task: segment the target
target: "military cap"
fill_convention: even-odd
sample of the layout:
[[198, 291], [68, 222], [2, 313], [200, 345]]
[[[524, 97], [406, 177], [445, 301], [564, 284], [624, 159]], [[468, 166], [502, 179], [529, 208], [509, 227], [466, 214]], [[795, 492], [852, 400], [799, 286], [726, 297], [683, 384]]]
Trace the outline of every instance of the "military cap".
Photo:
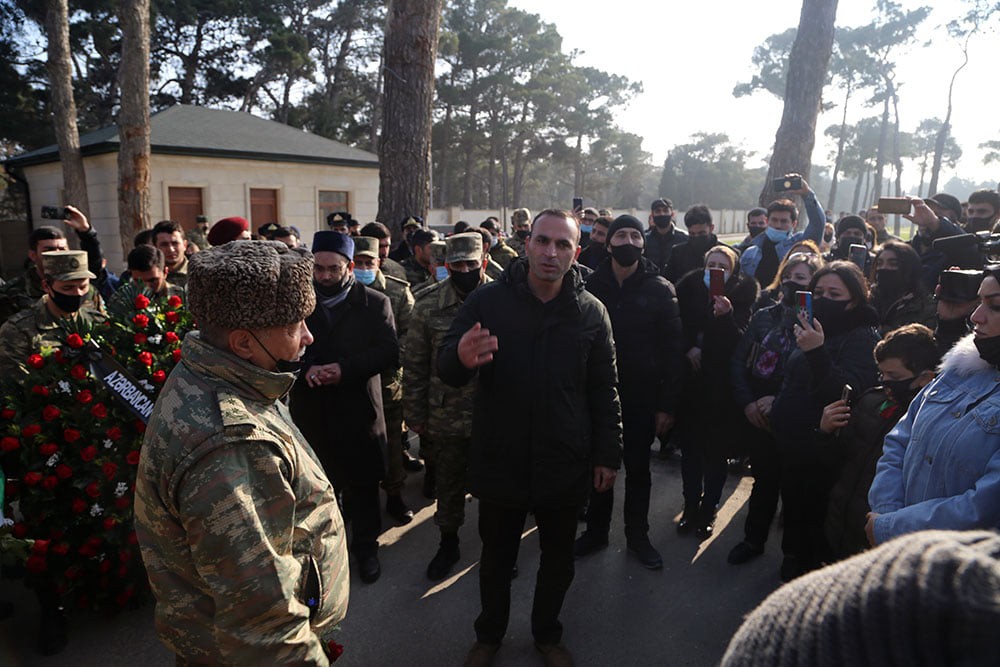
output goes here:
[[187, 290], [188, 305], [197, 322], [226, 330], [243, 329], [259, 329], [293, 324], [303, 320], [315, 309], [315, 294], [313, 284], [313, 255], [303, 248], [290, 249], [283, 242], [237, 240], [196, 253], [190, 257]]
[[354, 240], [349, 235], [333, 231], [319, 231], [314, 234], [312, 248], [312, 253], [323, 252], [335, 252], [341, 254], [350, 261], [353, 261], [355, 246]]
[[42, 252], [43, 273], [52, 280], [57, 281], [73, 280], [87, 278], [96, 280], [96, 276], [88, 270], [87, 252], [74, 250]]
[[[250, 227], [249, 222], [244, 218], [235, 216], [222, 219], [216, 222], [209, 231], [207, 235], [208, 242], [213, 246], [222, 245], [239, 238], [244, 231], [248, 231]], [[269, 225], [265, 225], [260, 232], [265, 233], [263, 230]], [[276, 230], [278, 226], [271, 222]]]
[[363, 236], [353, 238], [354, 244], [354, 257], [361, 256], [366, 256], [378, 259], [379, 255], [378, 240], [379, 239]]
[[523, 221], [521, 222], [527, 221], [531, 219], [531, 214], [529, 209], [525, 208], [518, 208], [513, 211], [511, 215], [511, 220], [514, 222]]
[[327, 217], [327, 223], [330, 227], [336, 224], [341, 224], [350, 225], [351, 215], [347, 212], [339, 211], [331, 213]]
[[445, 241], [434, 241], [429, 244], [432, 260], [434, 264], [439, 265], [443, 264], [445, 260], [446, 249], [447, 245]]
[[421, 247], [431, 242], [438, 240], [438, 235], [432, 230], [420, 229], [415, 231], [410, 241], [413, 246], [417, 247]]
[[422, 227], [423, 225], [423, 219], [419, 216], [409, 216], [403, 220], [401, 224], [401, 228], [404, 229], [411, 226]]
[[269, 222], [259, 228], [258, 233], [262, 236], [269, 236], [273, 234], [279, 230], [280, 226], [275, 222]]
[[446, 253], [445, 262], [450, 263], [462, 261], [476, 261], [478, 262], [482, 260], [482, 235], [476, 232], [465, 232], [467, 233], [454, 234], [446, 239]]

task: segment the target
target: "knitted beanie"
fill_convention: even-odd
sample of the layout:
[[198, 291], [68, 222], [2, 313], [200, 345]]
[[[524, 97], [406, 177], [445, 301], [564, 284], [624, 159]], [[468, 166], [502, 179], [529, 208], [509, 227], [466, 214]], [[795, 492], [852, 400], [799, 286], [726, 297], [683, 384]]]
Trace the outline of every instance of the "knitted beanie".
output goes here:
[[1000, 661], [1000, 534], [984, 531], [925, 531], [896, 538], [875, 549], [801, 577], [777, 590], [750, 614], [731, 641], [722, 662], [723, 667], [756, 665], [819, 667], [878, 665], [991, 665]]
[[315, 308], [315, 294], [313, 284], [313, 255], [303, 248], [290, 249], [283, 242], [239, 240], [196, 253], [190, 257], [187, 290], [188, 305], [197, 322], [226, 330], [243, 329], [258, 329], [292, 324], [304, 320]]
[[611, 237], [620, 229], [625, 228], [634, 228], [643, 234], [644, 228], [641, 222], [633, 216], [625, 214], [617, 217], [611, 224], [608, 229], [606, 239], [606, 245], [610, 244]]

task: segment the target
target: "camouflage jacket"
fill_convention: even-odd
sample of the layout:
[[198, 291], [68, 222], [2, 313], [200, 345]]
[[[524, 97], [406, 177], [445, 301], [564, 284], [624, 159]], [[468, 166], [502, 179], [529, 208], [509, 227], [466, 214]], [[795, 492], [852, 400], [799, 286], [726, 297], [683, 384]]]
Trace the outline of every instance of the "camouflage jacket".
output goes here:
[[18, 312], [28, 309], [40, 299], [44, 294], [41, 284], [41, 280], [33, 264], [21, 274], [0, 288], [0, 323], [5, 322]]
[[510, 261], [518, 257], [518, 252], [515, 250], [502, 239], [500, 239], [497, 244], [490, 248], [489, 253], [492, 260], [499, 264], [502, 269], [506, 268]]
[[386, 258], [380, 262], [380, 269], [383, 274], [387, 276], [391, 276], [406, 281], [407, 277], [407, 273], [405, 267], [399, 262], [390, 258]]
[[525, 241], [519, 238], [514, 234], [504, 240], [507, 245], [516, 252], [519, 257], [526, 257]]
[[431, 274], [422, 266], [418, 263], [415, 257], [411, 256], [406, 258], [400, 263], [404, 268], [406, 272], [406, 279], [410, 284], [411, 290], [431, 279]]
[[[424, 426], [431, 437], [467, 437], [471, 434], [473, 397], [476, 383], [471, 382], [460, 388], [449, 387], [439, 379], [436, 364], [439, 347], [462, 303], [462, 299], [453, 287], [449, 278], [421, 293], [416, 302], [412, 321], [404, 343], [403, 353], [404, 357], [403, 394], [404, 417], [407, 422]], [[493, 281], [487, 276], [481, 285]]]
[[188, 276], [188, 260], [186, 257], [183, 261], [176, 269], [170, 270], [168, 268], [167, 277], [168, 282], [177, 286], [186, 288]]
[[208, 242], [206, 233], [202, 232], [200, 229], [194, 228], [184, 232], [185, 237], [188, 241], [196, 244], [200, 250], [206, 250], [212, 247], [210, 243]]
[[[0, 327], [0, 378], [21, 378], [28, 373], [26, 363], [29, 355], [38, 352], [43, 347], [59, 347], [64, 343], [69, 331], [65, 328], [61, 319], [52, 315], [47, 306], [48, 297], [37, 299], [33, 306], [14, 315]], [[76, 322], [72, 325], [72, 329], [106, 321], [105, 315], [86, 304], [76, 314]]]
[[205, 343], [196, 331], [184, 338], [182, 360], [171, 373], [158, 398], [145, 435], [136, 483], [135, 514], [136, 530], [156, 605], [156, 626], [161, 640], [184, 660], [197, 663], [248, 665], [329, 664], [319, 635], [345, 617], [349, 591], [348, 557], [342, 517], [331, 485], [316, 456], [291, 419], [282, 399], [295, 380], [291, 374], [269, 372]]
[[[411, 320], [414, 307], [414, 297], [409, 288], [409, 283], [378, 271], [374, 282], [367, 287], [383, 293], [389, 298], [395, 322], [398, 340], [403, 341]], [[381, 377], [383, 392], [383, 401], [389, 400], [398, 401], [402, 398], [402, 367], [392, 372], [388, 371], [381, 373]]]
[[497, 280], [503, 272], [504, 268], [490, 257], [489, 257], [486, 268], [486, 274], [492, 280]]

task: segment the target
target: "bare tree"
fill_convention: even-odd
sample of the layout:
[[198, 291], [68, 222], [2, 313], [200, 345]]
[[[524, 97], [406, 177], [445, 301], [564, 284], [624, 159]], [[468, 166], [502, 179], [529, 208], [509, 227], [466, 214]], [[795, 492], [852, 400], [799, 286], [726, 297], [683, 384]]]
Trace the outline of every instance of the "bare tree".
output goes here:
[[429, 205], [431, 164], [430, 159], [432, 112], [435, 79], [434, 72], [443, 0], [390, 0], [385, 35], [383, 122], [379, 144], [380, 179], [378, 219], [391, 227], [394, 236], [399, 238], [399, 221], [406, 215], [425, 216]]
[[816, 124], [821, 106], [823, 86], [827, 79], [827, 71], [834, 40], [834, 25], [838, 0], [803, 0], [799, 24], [789, 59], [782, 119], [778, 130], [766, 180], [759, 199], [763, 206], [772, 199], [771, 180], [792, 171], [808, 176], [811, 164], [811, 157], [815, 142]]
[[84, 166], [82, 160], [77, 122], [77, 111], [73, 93], [67, 0], [48, 0], [46, 7], [45, 24], [48, 40], [48, 55], [47, 64], [56, 137], [63, 174], [65, 200], [89, 215], [89, 203]]
[[136, 232], [149, 226], [150, 206], [149, 190], [150, 178], [150, 111], [149, 106], [150, 0], [121, 0], [120, 17], [122, 36], [119, 81], [121, 100], [118, 122], [120, 146], [118, 157], [118, 203], [119, 227], [123, 256], [129, 252], [132, 240]]

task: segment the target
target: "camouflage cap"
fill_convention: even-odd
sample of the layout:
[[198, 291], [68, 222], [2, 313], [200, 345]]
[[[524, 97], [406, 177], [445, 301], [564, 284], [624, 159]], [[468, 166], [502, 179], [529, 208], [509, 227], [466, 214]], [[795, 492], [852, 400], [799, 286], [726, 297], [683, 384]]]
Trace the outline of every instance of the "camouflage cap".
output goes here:
[[74, 280], [88, 278], [96, 281], [96, 276], [88, 270], [87, 252], [75, 250], [62, 250], [42, 252], [42, 262], [43, 274], [56, 281]]
[[367, 256], [373, 258], [378, 259], [378, 239], [371, 237], [362, 236], [354, 238], [354, 257], [363, 256]]
[[409, 216], [405, 219], [404, 219], [401, 225], [402, 230], [408, 227], [414, 226], [419, 228], [423, 226], [423, 219], [418, 216]]
[[239, 240], [196, 253], [190, 257], [187, 295], [189, 308], [197, 321], [226, 330], [243, 329], [259, 329], [292, 324], [302, 321], [315, 309], [315, 294], [312, 283], [314, 262], [312, 254], [304, 248], [291, 249], [283, 242]]
[[446, 242], [442, 241], [434, 241], [429, 244], [432, 262], [437, 265], [443, 264], [445, 260], [446, 247]]
[[452, 235], [446, 239], [446, 262], [450, 263], [462, 261], [475, 261], [479, 262], [483, 260], [482, 247], [482, 235], [477, 232], [468, 232]]
[[526, 222], [531, 219], [531, 214], [529, 209], [525, 208], [518, 208], [513, 211], [511, 215], [511, 221], [516, 223], [517, 222]]

